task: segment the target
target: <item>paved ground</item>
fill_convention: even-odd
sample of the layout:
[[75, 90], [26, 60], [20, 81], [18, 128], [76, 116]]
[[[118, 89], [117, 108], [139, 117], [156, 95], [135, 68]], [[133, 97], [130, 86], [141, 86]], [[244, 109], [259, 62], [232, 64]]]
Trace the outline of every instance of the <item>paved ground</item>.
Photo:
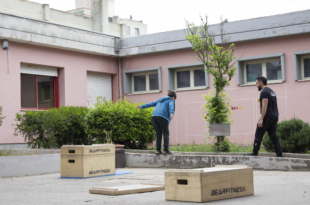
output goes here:
[[[198, 204], [196, 203], [165, 201], [165, 193], [164, 191], [118, 196], [109, 196], [89, 194], [89, 189], [94, 186], [101, 187], [106, 187], [120, 185], [126, 185], [144, 183], [164, 183], [164, 173], [165, 169], [121, 169], [121, 171], [131, 171], [135, 173], [133, 174], [93, 178], [87, 179], [59, 179], [60, 174], [52, 174], [35, 176], [8, 178], [0, 178], [0, 204], [3, 205], [29, 205], [37, 205], [49, 204], [53, 205], [68, 204], [96, 204], [100, 205], [105, 204], [145, 204], [150, 205], [157, 204], [161, 205], [166, 204]], [[305, 205], [310, 204], [310, 172], [290, 172], [268, 171], [254, 171], [254, 184], [255, 192], [254, 196], [250, 196], [211, 202], [206, 204], [235, 205], [245, 204], [252, 205], [260, 205], [265, 204], [271, 205], [275, 204], [279, 205]]]

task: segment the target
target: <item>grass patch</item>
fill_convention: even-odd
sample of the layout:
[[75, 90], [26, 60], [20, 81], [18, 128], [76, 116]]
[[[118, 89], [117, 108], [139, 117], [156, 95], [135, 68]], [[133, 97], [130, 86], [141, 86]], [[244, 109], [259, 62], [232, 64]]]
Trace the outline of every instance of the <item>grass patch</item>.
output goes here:
[[[190, 152], [217, 152], [213, 145], [211, 144], [204, 144], [206, 143], [198, 144], [193, 143], [191, 144], [187, 144], [175, 146], [169, 146], [169, 150], [171, 151]], [[230, 153], [237, 153], [239, 152], [252, 153], [253, 147], [253, 145], [246, 146], [237, 144], [238, 143], [233, 143], [229, 142], [230, 146]], [[265, 148], [262, 145], [260, 151], [260, 153], [265, 153], [267, 152]], [[156, 148], [157, 147], [153, 146], [148, 149], [150, 150], [156, 150]]]
[[6, 146], [2, 149], [0, 149], [0, 157], [8, 156], [12, 156], [13, 154], [12, 148], [7, 148]]

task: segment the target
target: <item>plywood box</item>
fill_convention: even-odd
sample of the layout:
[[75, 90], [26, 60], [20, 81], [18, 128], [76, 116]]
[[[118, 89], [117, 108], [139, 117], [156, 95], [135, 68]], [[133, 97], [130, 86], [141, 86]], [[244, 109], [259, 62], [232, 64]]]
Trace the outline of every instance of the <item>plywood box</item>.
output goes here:
[[61, 177], [75, 177], [82, 178], [98, 176], [105, 175], [110, 175], [115, 174], [115, 145], [98, 145], [94, 146], [72, 145], [66, 145], [61, 148]]
[[235, 166], [222, 166], [211, 168], [198, 169], [186, 170], [168, 170], [165, 174], [165, 194], [166, 200], [181, 201], [202, 202], [206, 202], [218, 200], [238, 197], [250, 195], [254, 195], [253, 176], [253, 170], [250, 166], [242, 165]]
[[61, 147], [61, 155], [64, 156], [79, 156], [84, 155], [82, 156], [91, 155], [97, 155], [110, 154], [114, 154], [115, 152], [115, 146], [112, 144], [98, 144], [96, 145], [65, 145]]

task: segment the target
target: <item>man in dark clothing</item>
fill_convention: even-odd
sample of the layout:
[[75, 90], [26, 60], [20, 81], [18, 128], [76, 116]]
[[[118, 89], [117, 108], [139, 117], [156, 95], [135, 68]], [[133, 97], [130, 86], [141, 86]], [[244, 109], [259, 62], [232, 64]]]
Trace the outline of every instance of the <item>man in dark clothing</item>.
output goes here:
[[275, 152], [277, 155], [277, 157], [282, 157], [282, 153], [280, 143], [278, 138], [276, 134], [277, 130], [278, 117], [279, 115], [278, 110], [276, 93], [268, 87], [266, 87], [267, 83], [267, 79], [264, 77], [256, 77], [256, 85], [261, 92], [260, 97], [260, 111], [261, 115], [258, 123], [255, 135], [253, 153], [249, 154], [245, 154], [245, 156], [257, 156], [260, 148], [263, 137], [267, 130], [269, 137], [272, 142], [274, 146]]
[[[142, 105], [143, 106], [137, 106], [137, 109], [142, 109], [150, 107], [155, 107], [155, 109], [153, 113], [152, 120], [156, 133], [156, 153], [157, 155], [162, 154], [172, 154], [169, 150], [169, 123], [173, 118], [175, 110], [175, 107], [176, 93], [172, 91], [168, 93], [168, 96], [161, 98], [157, 101]], [[161, 152], [162, 134], [164, 137], [164, 148], [163, 152]]]

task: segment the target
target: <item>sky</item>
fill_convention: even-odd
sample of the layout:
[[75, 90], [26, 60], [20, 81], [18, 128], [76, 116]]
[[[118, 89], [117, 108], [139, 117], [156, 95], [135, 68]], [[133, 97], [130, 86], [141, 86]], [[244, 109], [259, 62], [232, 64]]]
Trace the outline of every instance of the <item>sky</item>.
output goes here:
[[[256, 1], [252, 0], [155, 0], [115, 0], [115, 15], [117, 15], [121, 18], [129, 18], [131, 14], [134, 20], [143, 20], [143, 23], [148, 25], [148, 34], [183, 29], [185, 28], [185, 20], [198, 24], [200, 23], [200, 15], [208, 15], [209, 24], [215, 24], [220, 22], [220, 18], [224, 19], [228, 19], [228, 22], [249, 19], [298, 11], [310, 9], [310, 0], [260, 0]], [[51, 9], [52, 8], [65, 11], [75, 9], [75, 0], [31, 0], [31, 1], [43, 4], [44, 3], [49, 4]]]

